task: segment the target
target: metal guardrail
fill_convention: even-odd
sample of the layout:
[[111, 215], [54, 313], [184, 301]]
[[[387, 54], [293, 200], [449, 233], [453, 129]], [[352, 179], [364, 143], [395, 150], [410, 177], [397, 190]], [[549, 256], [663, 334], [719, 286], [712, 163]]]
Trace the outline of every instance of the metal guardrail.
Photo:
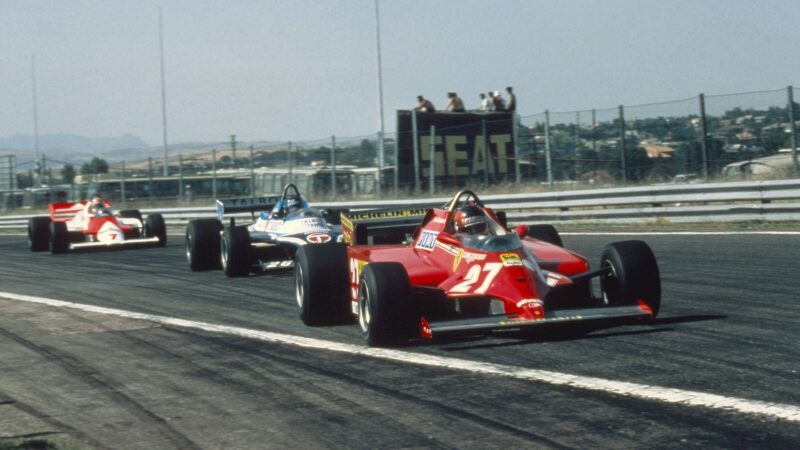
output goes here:
[[[677, 185], [658, 185], [639, 187], [533, 193], [489, 195], [481, 197], [485, 204], [499, 210], [505, 210], [510, 221], [520, 223], [550, 222], [563, 223], [586, 222], [619, 223], [663, 221], [678, 222], [800, 221], [800, 179], [785, 180]], [[433, 207], [449, 202], [450, 196], [429, 199], [387, 200], [312, 203], [317, 208], [337, 208], [364, 209], [400, 207]], [[175, 226], [183, 224], [194, 218], [215, 217], [216, 207], [203, 207], [142, 209], [143, 214], [162, 213], [168, 225]], [[0, 216], [0, 229], [24, 229], [31, 215]], [[248, 212], [230, 215], [239, 218], [251, 217]]]

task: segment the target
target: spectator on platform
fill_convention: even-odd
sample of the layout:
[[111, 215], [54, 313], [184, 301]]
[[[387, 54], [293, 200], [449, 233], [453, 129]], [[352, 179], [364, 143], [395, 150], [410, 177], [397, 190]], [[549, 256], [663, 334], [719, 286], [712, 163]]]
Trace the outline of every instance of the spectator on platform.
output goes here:
[[483, 112], [487, 112], [492, 111], [493, 107], [493, 105], [489, 97], [487, 97], [485, 93], [481, 93], [479, 94], [480, 98], [480, 104], [478, 110], [478, 111]]
[[450, 92], [446, 95], [448, 95], [448, 102], [444, 110], [446, 112], [465, 112], [465, 110], [463, 102], [458, 95], [454, 92]]
[[422, 95], [417, 96], [418, 104], [414, 111], [421, 112], [435, 112], [435, 108], [433, 104], [429, 100], [425, 99]]
[[494, 91], [492, 94], [492, 98], [493, 106], [494, 111], [506, 111], [506, 106], [504, 101], [502, 97], [501, 96], [499, 91]]
[[506, 90], [508, 94], [508, 104], [506, 110], [508, 112], [512, 112], [512, 113], [516, 111], [516, 97], [511, 86], [507, 86]]

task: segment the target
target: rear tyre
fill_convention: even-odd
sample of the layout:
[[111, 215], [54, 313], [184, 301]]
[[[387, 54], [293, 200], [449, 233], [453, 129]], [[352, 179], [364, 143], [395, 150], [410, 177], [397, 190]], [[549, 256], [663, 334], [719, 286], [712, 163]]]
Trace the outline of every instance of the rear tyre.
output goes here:
[[192, 271], [198, 271], [213, 270], [221, 268], [220, 253], [221, 240], [220, 235], [223, 228], [221, 222], [216, 219], [199, 219], [197, 220], [191, 220], [187, 226], [186, 233], [186, 257]]
[[349, 295], [349, 280], [347, 256], [347, 248], [345, 244], [337, 243], [305, 245], [298, 250], [295, 257], [295, 296], [299, 311], [299, 315], [304, 324], [311, 326], [328, 325], [352, 323], [351, 301]]
[[167, 238], [166, 225], [163, 216], [160, 214], [149, 214], [145, 222], [145, 237], [156, 237], [160, 240], [156, 245], [158, 247], [162, 247], [166, 246]]
[[650, 248], [645, 242], [636, 240], [611, 243], [607, 246], [601, 255], [601, 267], [609, 267], [609, 273], [601, 278], [601, 287], [604, 303], [611, 306], [637, 305], [640, 299], [650, 307], [655, 318], [659, 312], [661, 301], [660, 274], [654, 254]]
[[419, 315], [410, 296], [411, 285], [408, 274], [402, 264], [393, 262], [369, 263], [364, 268], [360, 282], [358, 297], [359, 324], [365, 341], [368, 346], [393, 346], [405, 344], [409, 340], [418, 335], [419, 326]]
[[223, 231], [221, 243], [221, 258], [223, 271], [229, 277], [242, 277], [249, 275], [252, 258], [251, 257], [251, 246], [249, 232], [245, 226], [234, 226], [228, 228]]
[[69, 249], [69, 245], [70, 243], [66, 223], [62, 222], [51, 222], [50, 227], [50, 249], [52, 254], [59, 254], [66, 253]]
[[30, 248], [31, 251], [36, 252], [40, 252], [49, 250], [50, 240], [50, 217], [34, 217], [29, 219], [28, 224], [28, 233]]
[[563, 243], [561, 239], [560, 235], [554, 226], [547, 224], [542, 224], [538, 225], [532, 225], [528, 226], [527, 236], [542, 241], [561, 247], [563, 247]]

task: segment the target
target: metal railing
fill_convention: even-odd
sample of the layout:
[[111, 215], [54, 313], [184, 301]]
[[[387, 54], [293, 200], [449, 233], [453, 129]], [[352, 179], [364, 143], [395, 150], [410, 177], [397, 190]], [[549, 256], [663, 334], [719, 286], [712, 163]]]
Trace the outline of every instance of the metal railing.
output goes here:
[[[516, 223], [557, 222], [564, 223], [587, 222], [611, 223], [664, 221], [669, 222], [730, 222], [753, 221], [800, 221], [800, 179], [763, 181], [675, 185], [655, 185], [643, 187], [496, 195], [483, 196], [482, 201], [494, 209], [506, 211], [510, 222]], [[316, 208], [343, 208], [356, 209], [426, 207], [440, 206], [449, 201], [449, 197], [426, 199], [396, 200], [345, 201], [312, 203]], [[206, 207], [174, 208], [153, 208], [141, 210], [143, 214], [162, 213], [169, 226], [185, 225], [192, 218], [215, 217], [217, 209], [211, 205]], [[31, 215], [0, 216], [0, 229], [24, 229]], [[244, 219], [250, 217], [250, 213], [238, 213], [230, 216]]]

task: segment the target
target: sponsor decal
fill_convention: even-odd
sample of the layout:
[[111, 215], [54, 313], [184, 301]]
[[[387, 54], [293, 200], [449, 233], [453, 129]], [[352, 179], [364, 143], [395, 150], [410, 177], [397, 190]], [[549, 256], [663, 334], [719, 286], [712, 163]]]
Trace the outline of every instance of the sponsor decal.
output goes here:
[[462, 249], [456, 249], [456, 251], [452, 269], [455, 273], [462, 259], [466, 261], [468, 264], [477, 261], [482, 261], [486, 259], [486, 255], [484, 254], [466, 252]]
[[446, 223], [446, 219], [444, 218], [438, 217], [434, 217], [432, 220], [433, 223], [444, 224]]
[[428, 210], [425, 209], [411, 209], [407, 210], [372, 211], [358, 212], [351, 212], [349, 216], [351, 220], [360, 221], [377, 219], [405, 217], [424, 216]]
[[[351, 300], [356, 303], [353, 304], [357, 306], [358, 298], [358, 289], [360, 274], [366, 264], [366, 261], [360, 260], [355, 258], [351, 258], [349, 266], [350, 275], [351, 291]], [[357, 309], [353, 312], [357, 314]]]
[[424, 316], [420, 320], [420, 336], [425, 339], [430, 339], [434, 336], [432, 334], [432, 330], [428, 322]]
[[524, 299], [517, 302], [516, 305], [519, 309], [525, 306], [532, 307], [543, 307], [543, 302], [539, 299], [533, 298], [531, 299]]
[[518, 254], [514, 253], [504, 253], [499, 256], [504, 266], [508, 267], [509, 266], [522, 266], [523, 264]]
[[427, 251], [433, 251], [437, 242], [436, 239], [439, 233], [427, 230], [422, 232], [420, 237], [416, 244], [416, 248], [420, 248]]
[[315, 233], [307, 236], [306, 239], [311, 243], [318, 244], [330, 242], [332, 239], [330, 235], [322, 233]]
[[353, 226], [352, 222], [348, 216], [343, 212], [341, 212], [340, 215], [340, 222], [342, 227], [345, 228], [352, 230]]
[[281, 269], [290, 268], [294, 266], [294, 260], [284, 260], [282, 261], [271, 261], [266, 263], [262, 265], [263, 270], [268, 270]]

